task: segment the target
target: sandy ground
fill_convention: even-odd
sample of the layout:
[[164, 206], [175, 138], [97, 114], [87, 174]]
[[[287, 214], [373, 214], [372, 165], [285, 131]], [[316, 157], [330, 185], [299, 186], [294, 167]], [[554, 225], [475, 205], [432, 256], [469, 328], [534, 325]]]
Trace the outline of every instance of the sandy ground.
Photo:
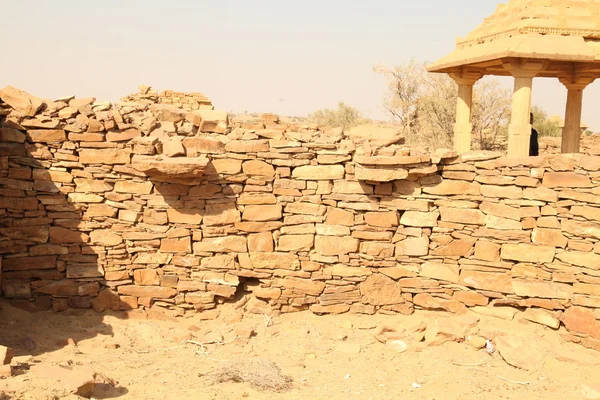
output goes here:
[[[352, 399], [455, 400], [515, 399], [526, 400], [551, 399], [570, 400], [581, 399], [580, 384], [600, 381], [599, 353], [562, 341], [557, 331], [522, 320], [508, 321], [482, 316], [477, 329], [487, 336], [505, 333], [527, 334], [542, 350], [545, 362], [537, 371], [524, 371], [509, 366], [498, 353], [490, 355], [484, 350], [476, 350], [467, 343], [449, 342], [437, 347], [428, 347], [414, 339], [410, 332], [423, 323], [448, 314], [421, 312], [408, 316], [377, 316], [346, 315], [321, 317], [306, 313], [277, 316], [268, 321], [263, 315], [243, 314], [231, 305], [223, 305], [218, 319], [203, 321], [197, 316], [176, 321], [124, 318], [123, 314], [100, 316], [92, 312], [66, 313], [60, 315], [49, 313], [28, 314], [3, 303], [0, 313], [0, 344], [12, 347], [15, 352], [16, 376], [0, 380], [0, 399], [61, 399], [66, 395], [60, 384], [36, 377], [30, 367], [34, 365], [64, 366], [89, 365], [103, 377], [96, 386], [94, 399], [145, 399]], [[210, 374], [228, 363], [257, 358], [269, 360], [281, 368], [282, 373], [293, 378], [292, 389], [281, 393], [257, 391], [245, 383], [215, 383]], [[400, 353], [376, 340], [372, 329], [381, 324], [406, 332], [407, 352]], [[255, 329], [255, 335], [247, 340], [235, 339], [249, 329]], [[221, 343], [199, 345], [213, 341]]]

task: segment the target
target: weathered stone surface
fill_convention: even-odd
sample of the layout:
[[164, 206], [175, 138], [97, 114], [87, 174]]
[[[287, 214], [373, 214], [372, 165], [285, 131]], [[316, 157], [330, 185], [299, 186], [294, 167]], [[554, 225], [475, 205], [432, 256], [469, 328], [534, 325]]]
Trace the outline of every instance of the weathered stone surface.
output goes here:
[[280, 236], [277, 248], [277, 251], [288, 251], [292, 252], [305, 251], [309, 251], [312, 249], [314, 241], [314, 235], [284, 235]]
[[79, 155], [79, 161], [84, 164], [107, 164], [111, 165], [122, 164], [130, 164], [131, 154], [128, 150], [122, 149], [81, 149]]
[[553, 282], [532, 282], [513, 280], [512, 284], [515, 294], [524, 297], [534, 297], [554, 299], [571, 299], [573, 296], [573, 288], [571, 285]]
[[519, 209], [509, 206], [503, 204], [493, 203], [485, 201], [480, 204], [480, 209], [483, 213], [494, 216], [513, 220], [518, 221], [520, 220]]
[[292, 177], [296, 179], [305, 180], [330, 180], [343, 179], [345, 174], [344, 167], [340, 165], [336, 165], [332, 166], [303, 166], [295, 168], [292, 173]]
[[550, 188], [586, 188], [592, 186], [590, 179], [586, 176], [572, 172], [548, 172], [544, 174], [543, 181], [543, 186]]
[[515, 293], [511, 282], [511, 276], [507, 274], [487, 272], [473, 271], [463, 270], [460, 274], [460, 284], [469, 287], [477, 289], [509, 294]]
[[556, 247], [563, 248], [567, 247], [568, 240], [562, 233], [559, 229], [535, 228], [532, 233], [532, 242], [536, 244]]
[[507, 335], [505, 336], [498, 336], [495, 340], [496, 348], [504, 360], [511, 366], [528, 371], [537, 370], [542, 366], [545, 353], [537, 341], [532, 341], [530, 335]]
[[561, 223], [561, 228], [563, 231], [581, 238], [591, 238], [600, 239], [600, 224], [593, 222], [586, 222], [578, 221], [567, 219], [563, 219]]
[[439, 184], [435, 186], [427, 187], [423, 188], [423, 192], [429, 194], [442, 196], [451, 195], [480, 195], [480, 185], [477, 183], [449, 180], [445, 180]]
[[[207, 158], [203, 157], [188, 158], [180, 157], [172, 157], [156, 156], [158, 157], [139, 155], [135, 154], [131, 160], [132, 166], [135, 170], [142, 172], [149, 176], [163, 176], [175, 178], [188, 178], [201, 177], [208, 170], [209, 162]], [[120, 160], [124, 160], [126, 156], [122, 155]], [[125, 163], [123, 162], [112, 162], [114, 164]], [[127, 158], [127, 163], [130, 161]]]
[[390, 228], [398, 226], [398, 216], [397, 212], [371, 212], [365, 214], [365, 222], [369, 225], [384, 228]]
[[227, 253], [228, 252], [242, 253], [247, 252], [247, 239], [243, 236], [225, 236], [227, 237], [205, 238], [200, 242], [194, 242], [193, 247], [194, 253], [205, 252]]
[[164, 104], [152, 104], [149, 109], [158, 121], [164, 121], [176, 123], [183, 121], [185, 118], [186, 112], [183, 110], [172, 105]]
[[600, 270], [600, 255], [589, 252], [571, 251], [556, 254], [556, 258], [566, 263], [591, 269], [596, 270]]
[[325, 223], [331, 225], [340, 225], [350, 227], [354, 225], [354, 214], [353, 212], [331, 207], [327, 211], [326, 219]]
[[400, 168], [371, 168], [365, 167], [358, 165], [355, 169], [355, 175], [358, 180], [362, 181], [385, 182], [390, 182], [398, 180], [402, 180], [407, 178], [409, 174], [407, 170]]
[[152, 191], [154, 185], [150, 181], [145, 182], [123, 181], [119, 181], [114, 185], [114, 190], [119, 193], [127, 193], [143, 195], [144, 194], [150, 194]]
[[484, 225], [486, 221], [485, 215], [479, 210], [465, 209], [445, 207], [440, 207], [440, 213], [442, 222], [443, 221], [475, 225]]
[[553, 329], [558, 329], [560, 326], [560, 321], [556, 318], [546, 311], [539, 309], [529, 308], [522, 314], [524, 318], [535, 323], [547, 326]]
[[276, 221], [282, 218], [282, 205], [250, 205], [246, 206], [242, 215], [242, 219], [246, 221], [258, 221], [262, 222], [267, 221]]
[[484, 261], [493, 262], [499, 261], [500, 257], [501, 246], [495, 243], [483, 240], [478, 240], [475, 246], [475, 253], [474, 255], [476, 259]]
[[473, 240], [455, 240], [450, 243], [446, 245], [441, 246], [437, 248], [430, 253], [433, 255], [439, 256], [456, 257], [464, 257], [468, 255], [471, 251], [475, 243]]
[[46, 129], [42, 130], [27, 130], [27, 137], [28, 141], [35, 143], [51, 143], [64, 142], [67, 140], [67, 136], [64, 130], [57, 130]]
[[433, 227], [437, 226], [437, 222], [439, 218], [440, 214], [437, 212], [429, 212], [431, 213], [412, 211], [407, 211], [402, 214], [400, 222], [401, 225], [415, 227]]
[[260, 160], [250, 160], [252, 161], [247, 161], [242, 164], [242, 168], [244, 173], [251, 176], [258, 176], [268, 178], [274, 178], [275, 174], [275, 171], [272, 165]]
[[396, 256], [412, 256], [417, 257], [424, 256], [428, 255], [429, 251], [429, 239], [426, 237], [418, 237], [416, 238], [408, 238], [404, 240], [397, 243], [395, 251]]
[[87, 243], [90, 237], [85, 233], [63, 228], [53, 226], [49, 228], [49, 233], [50, 243], [59, 244], [66, 244]]
[[40, 111], [44, 104], [43, 100], [24, 91], [11, 86], [5, 86], [0, 92], [0, 99], [1, 99], [12, 108], [22, 113], [27, 116], [35, 116]]
[[544, 246], [540, 246], [525, 244], [503, 244], [501, 252], [501, 258], [504, 260], [508, 260], [524, 262], [543, 263], [549, 263], [553, 261], [556, 252], [554, 247]]
[[250, 253], [250, 262], [253, 269], [268, 269], [273, 270], [277, 269], [290, 270], [298, 270], [300, 267], [300, 263], [297, 256], [291, 253], [277, 252], [270, 253], [266, 252], [262, 253]]
[[90, 243], [94, 244], [106, 246], [115, 246], [123, 242], [123, 237], [110, 230], [95, 230], [90, 233]]
[[120, 294], [145, 298], [166, 299], [171, 298], [177, 295], [177, 290], [172, 288], [156, 286], [141, 286], [128, 285], [124, 286], [118, 286], [118, 293]]
[[421, 276], [438, 280], [446, 281], [459, 284], [459, 269], [458, 265], [428, 262], [422, 265], [420, 275]]
[[[175, 223], [197, 225], [201, 223], [203, 218], [204, 210], [200, 209], [183, 209], [179, 210], [170, 208], [167, 210], [167, 214], [168, 222]], [[239, 219], [239, 212], [238, 214], [238, 221]], [[236, 222], [235, 220], [232, 222]]]
[[315, 240], [315, 248], [318, 253], [324, 256], [329, 256], [342, 255], [357, 252], [359, 247], [359, 242], [357, 239], [348, 237], [344, 238], [329, 236], [317, 236]]
[[369, 277], [359, 286], [362, 297], [362, 302], [368, 304], [378, 306], [400, 304], [404, 302], [402, 295], [400, 286], [394, 281], [388, 277], [380, 274], [374, 274]]

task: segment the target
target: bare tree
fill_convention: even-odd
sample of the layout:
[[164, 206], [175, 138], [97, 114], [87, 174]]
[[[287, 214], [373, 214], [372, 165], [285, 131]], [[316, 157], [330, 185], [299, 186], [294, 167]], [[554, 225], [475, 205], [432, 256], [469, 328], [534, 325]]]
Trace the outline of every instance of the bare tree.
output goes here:
[[[390, 68], [378, 66], [373, 69], [387, 79], [388, 91], [384, 101], [384, 107], [391, 116], [399, 120], [403, 127], [407, 142], [434, 147], [448, 147], [452, 145], [457, 96], [457, 84], [446, 74], [428, 74], [425, 68], [426, 64], [413, 61]], [[496, 81], [484, 80], [477, 83], [474, 90], [472, 113], [473, 135], [476, 147], [483, 149], [492, 149], [500, 147], [506, 135], [511, 102], [510, 93]]]

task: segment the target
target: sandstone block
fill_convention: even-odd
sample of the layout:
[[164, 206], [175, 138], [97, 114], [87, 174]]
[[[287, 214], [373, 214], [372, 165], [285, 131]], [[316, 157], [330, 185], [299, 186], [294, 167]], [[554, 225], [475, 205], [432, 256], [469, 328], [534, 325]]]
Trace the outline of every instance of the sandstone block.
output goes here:
[[471, 251], [474, 245], [474, 240], [455, 240], [450, 243], [446, 245], [441, 246], [437, 248], [430, 253], [433, 255], [439, 256], [456, 257], [464, 257], [468, 255]]
[[535, 323], [547, 326], [553, 329], [558, 329], [560, 326], [560, 321], [554, 317], [549, 313], [545, 311], [540, 309], [529, 308], [522, 314], [524, 318]]
[[144, 194], [149, 194], [152, 192], [153, 186], [152, 182], [146, 181], [148, 182], [123, 181], [118, 181], [115, 185], [114, 190], [119, 193], [126, 193], [143, 195]]
[[485, 214], [508, 219], [519, 221], [520, 219], [519, 209], [505, 205], [501, 204], [485, 201], [480, 204], [480, 210]]
[[327, 214], [325, 224], [332, 225], [341, 225], [349, 227], [354, 226], [354, 214], [353, 212], [340, 209], [339, 208], [329, 207], [327, 210]]
[[479, 240], [475, 245], [475, 258], [479, 260], [491, 262], [495, 262], [499, 261], [500, 257], [500, 252], [501, 246], [495, 243], [483, 240]]
[[537, 282], [513, 280], [512, 284], [515, 294], [522, 297], [557, 299], [563, 299], [567, 300], [573, 298], [573, 286], [562, 283], [543, 281], [545, 282]]
[[504, 260], [508, 260], [524, 262], [541, 263], [551, 263], [554, 259], [555, 253], [556, 251], [554, 247], [546, 246], [541, 246], [525, 244], [502, 244], [501, 257]]
[[315, 240], [315, 249], [320, 255], [327, 256], [334, 256], [347, 254], [357, 252], [359, 247], [359, 241], [356, 239], [348, 237], [343, 238], [330, 236], [317, 236]]
[[201, 122], [199, 126], [200, 132], [207, 133], [218, 133], [223, 134], [227, 132], [229, 121], [228, 113], [223, 111], [219, 111], [207, 109], [202, 109], [198, 111], [201, 117]]
[[567, 247], [568, 240], [562, 233], [559, 229], [535, 228], [532, 233], [532, 242], [536, 244], [556, 247], [563, 248]]
[[401, 287], [393, 280], [386, 276], [379, 274], [375, 274], [370, 276], [363, 282], [359, 286], [362, 297], [362, 302], [371, 305], [378, 306], [400, 304], [404, 303], [405, 301], [402, 295]]
[[216, 139], [208, 137], [187, 137], [182, 140], [183, 147], [184, 145], [186, 152], [189, 156], [193, 154], [223, 154], [226, 152], [224, 143]]
[[[204, 214], [204, 224], [208, 226], [226, 225], [238, 223], [241, 219], [239, 209], [238, 211], [234, 203], [220, 203], [216, 204], [207, 204], [205, 213]], [[251, 214], [257, 210], [251, 207], [270, 207], [268, 206], [247, 206], [246, 211], [250, 208], [249, 215], [255, 215]], [[270, 210], [264, 210], [267, 212]]]
[[543, 187], [536, 188], [525, 188], [522, 196], [526, 199], [544, 201], [552, 203], [558, 201], [558, 193], [551, 189]]
[[137, 269], [133, 271], [134, 273], [134, 280], [137, 285], [144, 286], [160, 286], [160, 278], [156, 270], [152, 269]]
[[262, 232], [248, 235], [248, 252], [274, 252], [273, 236], [271, 232]]
[[200, 242], [194, 242], [193, 247], [194, 253], [208, 252], [223, 253], [231, 252], [238, 253], [243, 253], [247, 252], [247, 241], [246, 237], [240, 236], [225, 236], [227, 237], [205, 238]]
[[300, 270], [300, 263], [297, 256], [291, 253], [275, 252], [271, 253], [265, 252], [263, 253], [250, 253], [249, 257], [252, 268], [257, 269], [268, 269], [273, 270], [277, 269], [292, 270]]
[[413, 238], [406, 239], [397, 243], [395, 251], [396, 256], [412, 256], [417, 257], [424, 256], [428, 255], [429, 251], [429, 238], [425, 236], [421, 237]]
[[74, 181], [76, 185], [76, 191], [86, 193], [102, 193], [113, 190], [113, 185], [103, 180], [85, 179], [79, 179], [75, 178]]
[[127, 285], [123, 286], [118, 286], [118, 293], [120, 294], [132, 296], [140, 298], [165, 299], [171, 298], [177, 295], [177, 290], [173, 288], [164, 287], [156, 286], [142, 286]]
[[595, 270], [600, 270], [600, 255], [589, 252], [573, 251], [566, 251], [568, 252], [559, 253], [556, 257], [560, 260], [566, 263], [587, 268]]
[[85, 233], [59, 227], [51, 226], [49, 229], [49, 233], [50, 243], [57, 244], [68, 244], [85, 243], [89, 240], [89, 236]]
[[242, 168], [244, 173], [251, 176], [256, 176], [263, 177], [268, 179], [272, 179], [275, 175], [275, 171], [272, 165], [260, 160], [250, 160], [252, 161], [247, 161], [242, 164]]
[[44, 104], [43, 100], [24, 91], [11, 86], [5, 86], [0, 92], [0, 99], [1, 99], [12, 108], [22, 113], [27, 116], [35, 116], [40, 111]]
[[437, 226], [437, 221], [440, 215], [438, 212], [429, 212], [405, 211], [402, 216], [400, 222], [401, 225], [413, 227], [433, 227]]
[[111, 165], [122, 164], [126, 164], [130, 163], [131, 155], [130, 151], [125, 149], [89, 149], [85, 148], [80, 150], [79, 155], [79, 161], [84, 164], [106, 164]]
[[282, 205], [250, 205], [246, 206], [242, 215], [242, 219], [246, 221], [257, 221], [261, 222], [268, 221], [276, 221], [282, 218]]
[[442, 221], [474, 225], [485, 225], [485, 216], [480, 210], [466, 209], [455, 208], [445, 207], [440, 207], [440, 213]]
[[273, 286], [280, 287], [285, 290], [289, 290], [313, 296], [318, 296], [322, 293], [326, 286], [324, 282], [310, 280], [304, 279], [289, 278], [285, 279], [275, 279], [273, 282]]
[[449, 180], [445, 180], [436, 186], [426, 187], [423, 188], [423, 192], [429, 194], [442, 196], [451, 195], [480, 195], [480, 190], [481, 184], [474, 182], [469, 182]]
[[371, 212], [365, 214], [365, 222], [369, 225], [377, 227], [386, 228], [390, 228], [398, 226], [398, 212]]
[[164, 253], [191, 253], [192, 249], [190, 237], [178, 239], [161, 239], [160, 251]]
[[164, 104], [153, 104], [150, 106], [150, 110], [157, 120], [162, 122], [163, 121], [177, 123], [182, 121], [185, 119], [186, 113], [183, 109], [178, 108], [172, 105]]
[[390, 182], [399, 180], [403, 180], [407, 178], [409, 174], [407, 170], [400, 168], [370, 168], [358, 165], [357, 165], [355, 169], [355, 178], [361, 181], [386, 182]]
[[10, 128], [0, 128], [0, 142], [19, 143], [24, 143], [26, 139], [26, 135], [18, 130]]
[[294, 179], [307, 180], [334, 180], [343, 179], [345, 174], [344, 166], [340, 165], [330, 165], [326, 166], [303, 166], [294, 168], [292, 172], [292, 176]]
[[511, 276], [507, 274], [488, 272], [462, 270], [460, 274], [460, 284], [469, 287], [477, 289], [509, 294], [514, 293]]
[[585, 188], [593, 186], [588, 176], [578, 174], [574, 172], [545, 172], [543, 180], [543, 186], [550, 188]]
[[[194, 225], [199, 225], [202, 221], [204, 210], [200, 209], [176, 209], [168, 208], [166, 213], [169, 223], [187, 224]], [[239, 212], [238, 214], [238, 221], [239, 219]]]
[[288, 251], [292, 252], [305, 251], [309, 251], [312, 249], [314, 241], [314, 235], [281, 235], [278, 242], [277, 251]]
[[519, 199], [523, 198], [523, 191], [520, 187], [514, 186], [503, 186], [485, 185], [481, 185], [481, 195], [487, 197], [494, 198], [498, 198]]
[[459, 282], [459, 266], [452, 264], [444, 264], [438, 263], [428, 262], [423, 264], [419, 275], [425, 277], [445, 281], [458, 284]]
[[122, 237], [116, 233], [115, 233], [110, 230], [106, 229], [104, 230], [95, 230], [90, 233], [90, 242], [93, 244], [105, 246], [115, 246], [122, 243], [123, 241]]

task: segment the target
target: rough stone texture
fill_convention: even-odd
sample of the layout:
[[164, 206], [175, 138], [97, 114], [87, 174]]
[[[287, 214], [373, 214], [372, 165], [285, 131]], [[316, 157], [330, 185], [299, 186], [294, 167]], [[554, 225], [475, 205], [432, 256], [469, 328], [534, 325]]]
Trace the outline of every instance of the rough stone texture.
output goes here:
[[[230, 298], [240, 289], [264, 301], [264, 305], [284, 312], [311, 310], [316, 313], [411, 313], [415, 307], [463, 312], [469, 307], [484, 307], [498, 302], [526, 308], [565, 309], [561, 322], [577, 334], [600, 338], [593, 311], [600, 308], [600, 285], [595, 277], [600, 267], [600, 196], [595, 155], [582, 158], [580, 165], [572, 159], [503, 160], [490, 153], [474, 152], [458, 162], [453, 151], [433, 157], [398, 143], [397, 131], [378, 139], [362, 127], [351, 134], [318, 130], [314, 127], [288, 126], [271, 117], [259, 122], [229, 121], [224, 114], [199, 112], [213, 107], [204, 96], [151, 92], [135, 95], [147, 104], [115, 104], [107, 111], [94, 111], [89, 99], [61, 111], [39, 108], [36, 120], [25, 118], [17, 103], [1, 104], [0, 147], [0, 246], [2, 295], [14, 301], [54, 298], [58, 310], [66, 307], [93, 308], [97, 311], [159, 307], [178, 314], [213, 308], [224, 298]], [[523, 317], [555, 328], [557, 320], [550, 314], [531, 309]], [[446, 327], [438, 325], [429, 332], [435, 342]], [[148, 108], [148, 102], [163, 106]], [[488, 307], [497, 314], [500, 307]]]

